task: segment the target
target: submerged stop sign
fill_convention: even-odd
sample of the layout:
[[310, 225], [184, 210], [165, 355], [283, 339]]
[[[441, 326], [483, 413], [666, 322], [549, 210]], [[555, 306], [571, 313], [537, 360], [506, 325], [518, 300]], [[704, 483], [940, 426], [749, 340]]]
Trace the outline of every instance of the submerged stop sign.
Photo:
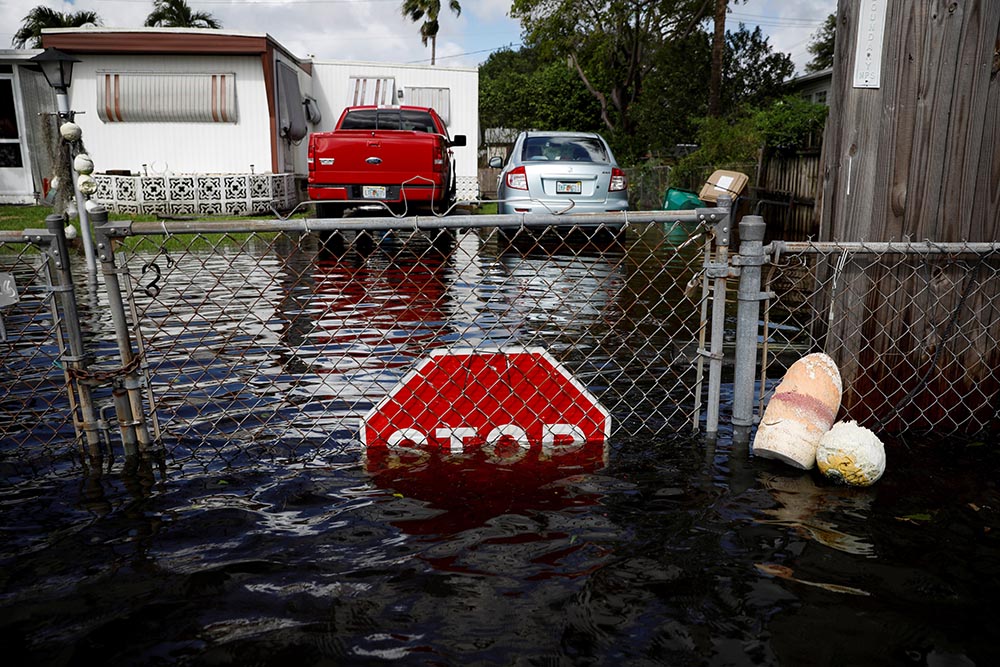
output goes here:
[[432, 352], [363, 418], [361, 437], [371, 460], [372, 452], [397, 449], [413, 453], [433, 453], [438, 457], [465, 456], [478, 451], [484, 452], [490, 461], [501, 464], [517, 462], [530, 455], [535, 460], [547, 460], [596, 448], [604, 449], [610, 432], [610, 415], [584, 386], [544, 350], [518, 348], [502, 351], [454, 350], [443, 349]]

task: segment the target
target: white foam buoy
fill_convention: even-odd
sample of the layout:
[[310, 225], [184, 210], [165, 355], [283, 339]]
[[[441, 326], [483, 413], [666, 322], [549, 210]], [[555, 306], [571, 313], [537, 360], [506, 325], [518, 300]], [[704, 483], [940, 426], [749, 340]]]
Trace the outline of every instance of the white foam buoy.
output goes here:
[[81, 174], [77, 180], [77, 185], [81, 193], [88, 196], [94, 194], [98, 188], [96, 180], [91, 176], [87, 174]]
[[74, 170], [80, 174], [91, 174], [94, 170], [94, 164], [90, 156], [84, 153], [80, 153], [74, 159]]
[[826, 477], [852, 486], [870, 486], [880, 479], [885, 470], [886, 462], [884, 445], [872, 431], [852, 421], [844, 421], [836, 424], [821, 437], [816, 455], [817, 466]]
[[62, 137], [66, 140], [72, 142], [78, 141], [82, 136], [82, 130], [79, 125], [73, 122], [65, 122], [60, 127], [60, 132]]
[[753, 454], [760, 457], [776, 459], [803, 470], [814, 468], [816, 453], [820, 439], [832, 426], [839, 410], [842, 393], [842, 382], [838, 367], [831, 357], [823, 353], [812, 353], [798, 360], [790, 367], [768, 403], [754, 439]]

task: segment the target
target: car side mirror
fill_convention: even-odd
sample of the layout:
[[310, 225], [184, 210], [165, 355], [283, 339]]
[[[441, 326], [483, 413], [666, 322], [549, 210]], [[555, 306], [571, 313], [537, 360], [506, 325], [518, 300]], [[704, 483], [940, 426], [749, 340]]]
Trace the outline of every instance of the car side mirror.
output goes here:
[[454, 147], [463, 147], [467, 145], [467, 140], [466, 135], [455, 135], [451, 140], [450, 145]]
[[502, 158], [498, 156], [490, 157], [488, 165], [492, 168], [500, 168], [503, 166], [503, 162]]

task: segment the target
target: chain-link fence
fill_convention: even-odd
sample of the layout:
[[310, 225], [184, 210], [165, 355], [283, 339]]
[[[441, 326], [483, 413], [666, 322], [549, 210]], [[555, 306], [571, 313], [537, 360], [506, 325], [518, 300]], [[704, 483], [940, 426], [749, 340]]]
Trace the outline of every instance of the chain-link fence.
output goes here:
[[925, 430], [940, 433], [976, 433], [1000, 427], [1000, 268], [1000, 243], [772, 243], [771, 264], [765, 268], [763, 290], [774, 294], [765, 307], [762, 377], [779, 378], [787, 362], [811, 351], [824, 350], [838, 362], [844, 382], [843, 413], [879, 431]]
[[67, 443], [79, 442], [89, 454], [98, 452], [98, 423], [101, 416], [97, 411], [90, 386], [81, 378], [85, 359], [75, 287], [70, 276], [68, 255], [55, 242], [55, 235], [51, 229], [37, 229], [24, 234], [7, 232], [0, 236], [0, 362], [3, 368], [0, 396], [0, 460], [6, 481], [15, 482], [20, 478], [75, 465], [77, 451]]
[[597, 222], [585, 227], [572, 217], [563, 226], [510, 226], [503, 216], [468, 216], [437, 219], [418, 225], [392, 220], [293, 221], [252, 229], [225, 222], [191, 231], [191, 226], [167, 223], [128, 226], [127, 236], [116, 240], [126, 306], [137, 324], [133, 336], [146, 369], [156, 426], [176, 441], [201, 442], [223, 438], [275, 447], [297, 448], [305, 435], [324, 439], [333, 431], [349, 442], [361, 418], [430, 352], [443, 348], [482, 349], [543, 348], [610, 411], [617, 437], [690, 429], [697, 421], [706, 294], [700, 277], [709, 237], [693, 222]]
[[991, 295], [997, 294], [1000, 244], [763, 244], [763, 220], [748, 215], [740, 225], [740, 255], [728, 252], [732, 227], [724, 199], [720, 208], [588, 216], [474, 216], [113, 223], [96, 220], [100, 275], [67, 280], [69, 261], [52, 249], [62, 228], [56, 220], [45, 239], [0, 239], [2, 273], [15, 277], [17, 301], [3, 304], [4, 399], [0, 438], [3, 466], [22, 475], [65, 452], [74, 437], [91, 459], [109, 454], [119, 440], [126, 455], [166, 450], [178, 460], [223, 466], [267, 456], [301, 458], [356, 449], [363, 421], [432, 355], [444, 350], [540, 350], [563, 369], [582, 400], [596, 399], [611, 418], [610, 445], [718, 428], [731, 402], [733, 425], [752, 426], [766, 396], [790, 362], [811, 351], [828, 351], [840, 365], [845, 382], [844, 415], [881, 429], [977, 432], [997, 426], [999, 321]]

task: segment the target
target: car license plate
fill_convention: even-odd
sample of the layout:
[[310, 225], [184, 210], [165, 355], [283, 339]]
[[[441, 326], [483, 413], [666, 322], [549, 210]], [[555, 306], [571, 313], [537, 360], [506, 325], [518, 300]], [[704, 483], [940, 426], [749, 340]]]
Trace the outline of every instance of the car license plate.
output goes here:
[[386, 186], [363, 186], [362, 191], [362, 197], [366, 199], [386, 199]]
[[557, 182], [556, 189], [557, 194], [580, 194], [582, 190], [581, 183], [580, 181], [576, 181], [572, 182]]

